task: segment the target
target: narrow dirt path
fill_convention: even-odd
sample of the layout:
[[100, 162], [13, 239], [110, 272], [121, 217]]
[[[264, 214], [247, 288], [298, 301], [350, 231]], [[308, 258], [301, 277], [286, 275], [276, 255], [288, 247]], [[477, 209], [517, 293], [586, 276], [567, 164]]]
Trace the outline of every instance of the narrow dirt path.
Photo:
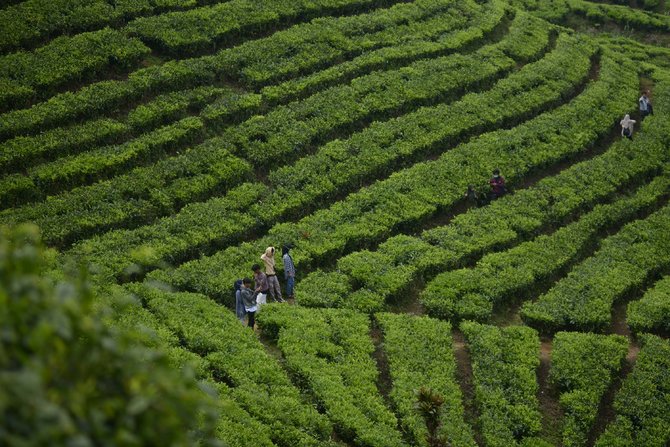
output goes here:
[[465, 411], [465, 421], [472, 427], [477, 445], [484, 445], [482, 436], [478, 428], [478, 423], [479, 413], [476, 407], [473, 373], [470, 355], [463, 334], [455, 328], [452, 332], [453, 342], [453, 350], [456, 361], [456, 370], [457, 378], [463, 397], [463, 403]]
[[377, 323], [373, 318], [370, 328], [370, 336], [375, 347], [375, 350], [372, 355], [373, 358], [376, 363], [378, 372], [377, 385], [380, 395], [382, 395], [389, 408], [392, 408], [389, 396], [392, 388], [392, 382], [388, 360], [383, 348], [383, 332]]
[[556, 446], [560, 446], [562, 441], [561, 433], [562, 429], [563, 411], [559, 402], [560, 392], [556, 386], [549, 379], [551, 365], [552, 339], [546, 338], [541, 341], [540, 358], [540, 365], [537, 371], [537, 379], [539, 387], [537, 396], [540, 404], [540, 409], [542, 416], [542, 426], [541, 437]]

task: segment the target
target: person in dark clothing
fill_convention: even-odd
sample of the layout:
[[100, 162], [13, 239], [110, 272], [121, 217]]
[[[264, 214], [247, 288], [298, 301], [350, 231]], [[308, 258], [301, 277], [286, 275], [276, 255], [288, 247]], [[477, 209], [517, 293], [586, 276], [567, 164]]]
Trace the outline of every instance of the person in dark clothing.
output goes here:
[[251, 287], [251, 280], [248, 278], [244, 278], [242, 281], [242, 286], [240, 290], [240, 293], [242, 300], [248, 319], [247, 326], [253, 329], [255, 324], [255, 314], [258, 308], [256, 300], [256, 296], [254, 292]]
[[464, 197], [470, 206], [476, 207], [480, 205], [480, 200], [479, 193], [475, 190], [473, 185], [468, 185], [467, 191], [465, 192]]
[[235, 303], [236, 315], [239, 320], [243, 323], [246, 315], [246, 312], [243, 301], [242, 302], [241, 292], [243, 281], [242, 279], [237, 279], [234, 284], [235, 294]]
[[291, 247], [290, 245], [284, 245], [282, 248], [282, 258], [284, 269], [284, 274], [286, 281], [286, 293], [289, 299], [294, 299], [294, 292], [295, 276], [296, 272], [294, 263], [289, 251]]
[[653, 115], [653, 107], [649, 98], [649, 92], [647, 89], [638, 100], [639, 104], [639, 108], [641, 120], [642, 120], [649, 115]]
[[491, 189], [491, 199], [493, 200], [505, 195], [506, 191], [505, 181], [504, 177], [500, 173], [499, 169], [493, 169], [493, 175], [489, 182]]

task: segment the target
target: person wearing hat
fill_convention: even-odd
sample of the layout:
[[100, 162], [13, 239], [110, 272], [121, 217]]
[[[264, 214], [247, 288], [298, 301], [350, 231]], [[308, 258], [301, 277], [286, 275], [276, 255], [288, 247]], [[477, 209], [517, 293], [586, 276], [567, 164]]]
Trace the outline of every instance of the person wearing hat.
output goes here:
[[284, 274], [286, 282], [286, 293], [289, 299], [293, 299], [294, 297], [295, 270], [295, 266], [292, 258], [289, 252], [291, 247], [290, 243], [282, 247], [282, 257], [284, 268]]

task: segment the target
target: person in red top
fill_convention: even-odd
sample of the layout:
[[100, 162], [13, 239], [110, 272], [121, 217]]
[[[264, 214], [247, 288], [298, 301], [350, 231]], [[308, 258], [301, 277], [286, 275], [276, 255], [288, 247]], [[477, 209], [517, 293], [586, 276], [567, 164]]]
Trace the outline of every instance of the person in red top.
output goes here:
[[491, 200], [496, 199], [502, 196], [506, 193], [505, 181], [504, 177], [500, 173], [500, 169], [494, 169], [492, 178], [490, 179], [491, 195]]

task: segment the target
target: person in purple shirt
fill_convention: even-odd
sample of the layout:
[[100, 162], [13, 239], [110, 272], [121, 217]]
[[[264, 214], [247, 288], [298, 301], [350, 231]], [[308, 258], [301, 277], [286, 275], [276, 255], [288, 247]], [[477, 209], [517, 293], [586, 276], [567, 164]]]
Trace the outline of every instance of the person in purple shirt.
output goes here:
[[505, 179], [500, 173], [500, 169], [493, 169], [493, 175], [489, 182], [491, 189], [491, 200], [496, 199], [502, 196], [506, 193]]

